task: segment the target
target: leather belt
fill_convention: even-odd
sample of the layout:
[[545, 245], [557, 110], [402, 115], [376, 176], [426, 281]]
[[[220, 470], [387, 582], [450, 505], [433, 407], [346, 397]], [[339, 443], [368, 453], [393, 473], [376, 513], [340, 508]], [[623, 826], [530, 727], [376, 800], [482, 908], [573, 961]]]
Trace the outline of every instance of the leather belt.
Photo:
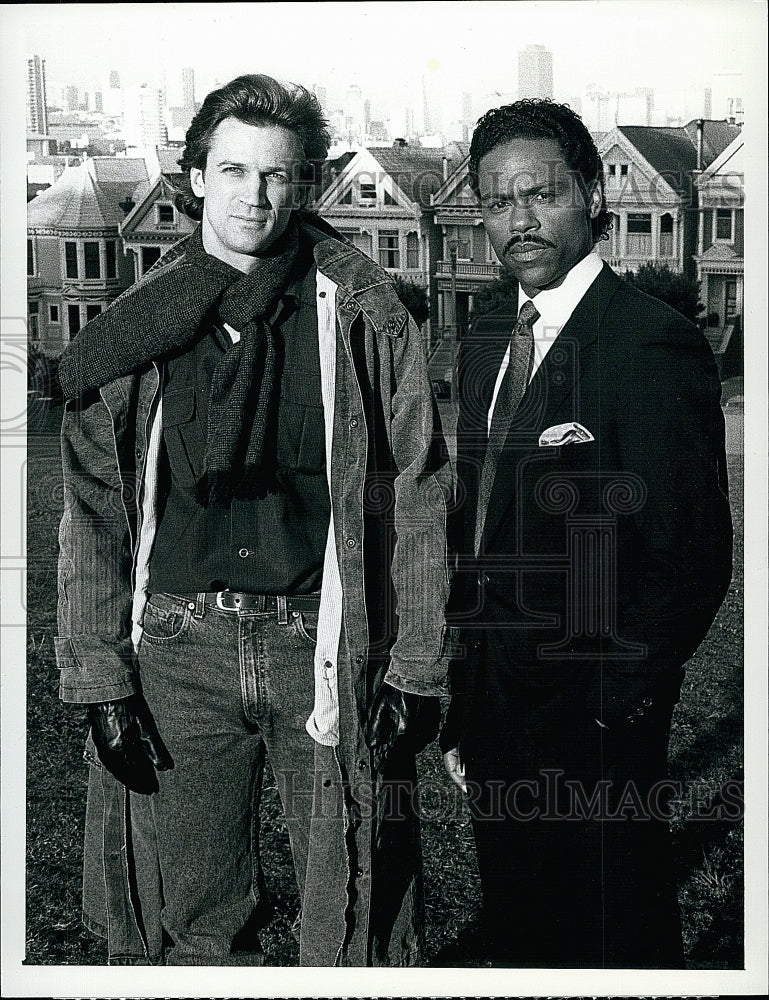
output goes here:
[[[279, 612], [282, 606], [289, 611], [297, 611], [318, 612], [320, 605], [320, 594], [293, 596], [285, 596], [256, 594], [224, 590], [217, 592], [205, 592], [204, 597], [204, 604], [222, 611], [236, 612], [240, 611]], [[172, 594], [187, 602], [197, 602], [199, 594]]]

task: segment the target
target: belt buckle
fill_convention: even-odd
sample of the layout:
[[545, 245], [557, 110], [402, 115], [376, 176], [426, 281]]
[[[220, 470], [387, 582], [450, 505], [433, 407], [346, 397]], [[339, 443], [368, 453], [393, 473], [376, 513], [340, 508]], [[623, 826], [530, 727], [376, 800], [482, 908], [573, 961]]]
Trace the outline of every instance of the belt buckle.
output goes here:
[[[216, 593], [216, 607], [220, 610], [230, 612], [238, 611], [237, 607], [233, 608], [224, 604], [223, 599], [224, 595], [231, 592], [228, 590], [224, 590]], [[234, 598], [236, 605], [238, 602], [237, 598]]]

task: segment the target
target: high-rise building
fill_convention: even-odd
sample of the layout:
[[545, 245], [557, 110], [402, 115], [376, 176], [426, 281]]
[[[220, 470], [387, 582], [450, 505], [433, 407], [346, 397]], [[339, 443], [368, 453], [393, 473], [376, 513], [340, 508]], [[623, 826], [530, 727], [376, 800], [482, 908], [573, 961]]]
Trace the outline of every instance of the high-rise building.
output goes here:
[[65, 108], [66, 112], [73, 112], [79, 110], [79, 94], [77, 86], [73, 85], [67, 85], [64, 92]]
[[744, 116], [743, 99], [744, 91], [743, 73], [719, 72], [713, 74], [711, 81], [711, 92], [712, 114], [715, 120], [725, 119], [736, 124], [742, 124]]
[[316, 97], [322, 109], [325, 111], [327, 107], [327, 91], [326, 87], [316, 84], [313, 89]]
[[183, 108], [188, 109], [195, 109], [195, 92], [194, 69], [191, 67], [184, 67], [182, 70], [182, 82]]
[[518, 53], [518, 99], [529, 98], [553, 98], [553, 54], [541, 44], [528, 45]]
[[38, 134], [48, 134], [48, 123], [45, 72], [45, 60], [34, 54], [28, 61], [27, 102], [27, 125], [30, 132]]
[[168, 139], [164, 116], [163, 90], [143, 84], [143, 85], [124, 89], [124, 134], [127, 145], [141, 149], [164, 145]]
[[364, 100], [359, 85], [353, 84], [348, 87], [345, 104], [345, 125], [348, 141], [355, 143], [363, 143], [365, 131], [365, 113]]
[[121, 85], [120, 84], [120, 77], [118, 71], [114, 69], [110, 71], [109, 78], [109, 89], [119, 90]]

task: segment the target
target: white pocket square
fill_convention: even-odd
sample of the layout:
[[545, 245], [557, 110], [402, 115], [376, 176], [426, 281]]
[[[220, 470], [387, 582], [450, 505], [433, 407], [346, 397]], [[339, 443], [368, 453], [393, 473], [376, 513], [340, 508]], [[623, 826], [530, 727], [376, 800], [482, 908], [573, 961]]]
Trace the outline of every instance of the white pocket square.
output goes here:
[[578, 422], [569, 422], [550, 427], [541, 433], [538, 442], [540, 446], [556, 446], [588, 442], [594, 440], [593, 434]]

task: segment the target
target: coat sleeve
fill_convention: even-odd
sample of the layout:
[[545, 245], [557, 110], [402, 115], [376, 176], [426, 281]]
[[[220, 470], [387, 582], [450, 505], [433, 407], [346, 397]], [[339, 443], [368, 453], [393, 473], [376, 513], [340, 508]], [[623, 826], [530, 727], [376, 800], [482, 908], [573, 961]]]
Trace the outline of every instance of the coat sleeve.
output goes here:
[[668, 329], [644, 338], [624, 356], [617, 398], [617, 436], [622, 468], [633, 471], [643, 495], [633, 500], [632, 527], [640, 539], [641, 561], [637, 603], [620, 609], [619, 634], [644, 649], [638, 657], [627, 660], [604, 660], [593, 684], [591, 707], [598, 719], [612, 727], [642, 712], [644, 704], [650, 704], [657, 683], [680, 669], [705, 636], [726, 593], [731, 578], [732, 534], [726, 467], [724, 420], [720, 405], [720, 383], [712, 354], [701, 334], [691, 326], [668, 323]]
[[64, 702], [91, 703], [124, 698], [137, 690], [135, 656], [130, 638], [132, 597], [132, 546], [125, 506], [124, 488], [119, 472], [111, 415], [98, 394], [66, 403], [62, 427], [62, 453], [64, 492], [64, 510], [59, 531], [58, 596], [58, 635], [55, 641], [57, 661], [60, 671], [60, 697]]
[[391, 663], [384, 679], [393, 686], [407, 692], [429, 696], [445, 692], [447, 688], [448, 652], [446, 638], [445, 611], [449, 593], [449, 566], [447, 544], [447, 515], [452, 495], [452, 473], [429, 381], [425, 356], [418, 329], [411, 320], [402, 334], [392, 340], [391, 445], [397, 471], [394, 484], [396, 541], [392, 565], [392, 578], [397, 598], [398, 632], [390, 653]]

